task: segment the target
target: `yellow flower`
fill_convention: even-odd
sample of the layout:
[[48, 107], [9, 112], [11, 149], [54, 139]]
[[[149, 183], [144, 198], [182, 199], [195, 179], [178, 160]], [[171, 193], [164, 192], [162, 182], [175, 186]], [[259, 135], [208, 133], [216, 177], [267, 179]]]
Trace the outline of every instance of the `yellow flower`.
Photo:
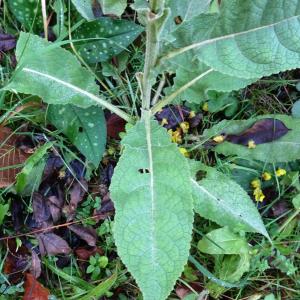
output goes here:
[[285, 169], [282, 169], [280, 168], [276, 170], [276, 176], [279, 177], [286, 175], [286, 173], [287, 173]]
[[182, 128], [183, 133], [187, 133], [189, 129], [189, 127], [190, 127], [188, 122], [181, 122], [180, 124], [181, 130]]
[[267, 181], [271, 180], [272, 176], [270, 173], [266, 172], [265, 171], [262, 175], [263, 180]]
[[251, 181], [251, 185], [254, 189], [259, 188], [261, 187], [261, 183], [259, 179], [255, 179]]
[[209, 108], [208, 104], [209, 103], [205, 102], [202, 107], [202, 110], [206, 112], [208, 112]]
[[161, 122], [162, 127], [163, 125], [167, 125], [168, 124], [168, 120], [165, 118], [163, 118]]
[[249, 140], [248, 143], [248, 148], [251, 149], [252, 149], [256, 148], [256, 145], [254, 140]]
[[186, 148], [182, 147], [179, 147], [179, 149], [180, 153], [186, 157], [189, 157], [189, 153]]
[[182, 139], [180, 130], [178, 127], [177, 130], [173, 131], [172, 129], [168, 130], [168, 134], [169, 133], [171, 137], [171, 141], [175, 143], [182, 143]]
[[264, 195], [262, 190], [258, 187], [254, 189], [253, 194], [254, 196], [256, 201], [259, 202], [263, 202], [263, 201], [265, 197], [265, 195]]
[[196, 115], [197, 114], [193, 111], [190, 111], [189, 116], [190, 119], [195, 117]]
[[222, 143], [225, 139], [223, 135], [220, 135], [213, 138], [213, 140], [217, 143]]

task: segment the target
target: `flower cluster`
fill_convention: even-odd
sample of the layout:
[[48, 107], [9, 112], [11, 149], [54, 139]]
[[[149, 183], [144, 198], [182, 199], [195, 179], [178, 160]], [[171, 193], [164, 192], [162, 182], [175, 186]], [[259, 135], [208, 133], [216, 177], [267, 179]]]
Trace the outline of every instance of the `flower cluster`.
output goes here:
[[[263, 202], [263, 201], [265, 198], [265, 196], [262, 189], [262, 183], [260, 179], [257, 178], [251, 181], [251, 186], [253, 189], [253, 195], [256, 201], [259, 202]], [[263, 181], [269, 181], [272, 179], [272, 175], [268, 172], [263, 172], [265, 173], [262, 173], [261, 177]], [[276, 177], [280, 177], [286, 175], [286, 170], [281, 168], [278, 168], [275, 173]]]

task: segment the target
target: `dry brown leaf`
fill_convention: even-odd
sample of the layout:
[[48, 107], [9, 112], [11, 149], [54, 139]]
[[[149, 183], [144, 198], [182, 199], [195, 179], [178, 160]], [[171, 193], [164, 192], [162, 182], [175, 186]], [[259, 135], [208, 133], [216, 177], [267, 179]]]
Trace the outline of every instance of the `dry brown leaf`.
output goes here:
[[7, 187], [15, 182], [16, 175], [20, 172], [21, 168], [20, 166], [23, 164], [30, 155], [31, 154], [25, 153], [19, 149], [15, 146], [16, 141], [16, 137], [13, 133], [9, 128], [0, 126], [0, 188]]
[[48, 296], [50, 295], [49, 291], [38, 282], [32, 274], [28, 273], [26, 275], [25, 286], [25, 290], [23, 298], [23, 300], [48, 300]]
[[71, 248], [69, 247], [68, 243], [59, 236], [53, 233], [42, 233], [37, 235], [38, 240], [39, 244], [39, 247], [41, 255], [43, 256], [47, 254], [49, 255], [68, 254], [71, 252]]

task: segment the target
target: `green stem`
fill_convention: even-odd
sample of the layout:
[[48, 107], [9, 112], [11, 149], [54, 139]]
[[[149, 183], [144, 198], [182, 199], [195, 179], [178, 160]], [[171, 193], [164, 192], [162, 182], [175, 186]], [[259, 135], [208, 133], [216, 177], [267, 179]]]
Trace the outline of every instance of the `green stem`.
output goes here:
[[160, 0], [150, 0], [150, 8], [152, 12], [156, 13], [160, 6]]
[[151, 98], [152, 85], [151, 76], [151, 69], [155, 66], [157, 58], [158, 51], [158, 47], [157, 34], [155, 26], [155, 19], [152, 19], [151, 14], [152, 13], [148, 13], [148, 19], [146, 29], [146, 44], [145, 63], [144, 67], [143, 80], [142, 84], [143, 92], [142, 106], [144, 110], [150, 110]]
[[166, 97], [155, 105], [152, 109], [152, 115], [156, 114], [159, 111], [165, 106], [171, 103], [175, 98], [186, 90], [198, 81], [213, 71], [213, 69], [210, 69], [205, 72], [201, 74], [174, 92], [170, 95]]
[[300, 211], [298, 208], [282, 225], [277, 231], [277, 235], [279, 235], [288, 225], [295, 217], [297, 217], [300, 212]]

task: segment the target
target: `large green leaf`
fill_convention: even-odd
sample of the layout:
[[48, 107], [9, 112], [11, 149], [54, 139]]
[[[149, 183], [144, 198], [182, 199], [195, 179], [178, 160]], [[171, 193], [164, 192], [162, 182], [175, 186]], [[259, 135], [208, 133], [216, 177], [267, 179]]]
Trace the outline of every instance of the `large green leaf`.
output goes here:
[[128, 133], [122, 142], [125, 149], [115, 170], [111, 186], [111, 195], [115, 205], [116, 211], [114, 229], [114, 235], [119, 255], [137, 282], [142, 291], [145, 300], [163, 300], [168, 296], [181, 273], [188, 258], [191, 238], [193, 219], [193, 209], [191, 191], [189, 167], [186, 160], [180, 153], [174, 144], [170, 143], [170, 138], [164, 128], [160, 127], [157, 121], [139, 121]]
[[209, 7], [211, 0], [200, 0], [202, 1], [196, 0], [165, 0], [165, 7], [170, 9], [170, 13], [164, 27], [163, 33], [162, 31], [161, 35], [161, 39], [166, 40], [171, 40], [175, 39], [171, 35], [172, 32], [176, 30], [179, 25], [175, 22], [177, 17], [177, 21], [185, 22], [198, 15], [207, 11]]
[[231, 143], [226, 141], [216, 146], [214, 151], [226, 155], [235, 155], [241, 158], [259, 160], [268, 163], [288, 162], [296, 160], [300, 158], [300, 119], [291, 117], [286, 115], [266, 115], [246, 120], [225, 120], [219, 123], [210, 129], [204, 131], [203, 138], [209, 139], [217, 135], [224, 134], [226, 135], [231, 134], [238, 134], [249, 128], [258, 120], [269, 118], [273, 118], [282, 121], [289, 130], [284, 136], [272, 142], [260, 144], [256, 145], [255, 149], [250, 149], [242, 145]]
[[[204, 100], [208, 99], [208, 92], [212, 90], [220, 92], [229, 92], [234, 90], [238, 90], [245, 87], [255, 81], [257, 79], [244, 79], [226, 75], [216, 71], [212, 71], [181, 94], [179, 96], [177, 100], [200, 104]], [[197, 58], [196, 59], [190, 51], [179, 55], [170, 60], [166, 61], [163, 68], [167, 68], [171, 72], [176, 74], [172, 88], [167, 93], [173, 92], [185, 85], [201, 74], [209, 70], [209, 67], [202, 63]]]
[[220, 14], [203, 14], [196, 17], [187, 22], [180, 27], [175, 34], [176, 40], [175, 47], [188, 46], [185, 50], [190, 49], [202, 61], [207, 65], [217, 71], [232, 76], [249, 79], [262, 77], [283, 71], [299, 67], [300, 63], [300, 1], [278, 0], [237, 0], [227, 1], [226, 0], [221, 3]]
[[206, 177], [199, 182], [192, 178], [193, 195], [195, 210], [198, 213], [203, 217], [211, 220], [222, 226], [227, 226], [234, 230], [242, 230], [252, 232], [259, 232], [268, 238], [268, 234], [256, 207], [246, 192], [236, 183], [225, 175], [213, 169], [215, 168], [205, 167]]
[[123, 20], [119, 20], [103, 17], [101, 19], [86, 23], [79, 27], [74, 33], [74, 38], [83, 40], [86, 39], [86, 40], [75, 44], [78, 51], [85, 61], [89, 63], [95, 63], [107, 60], [125, 50], [137, 37], [144, 29], [140, 26], [131, 21]]
[[87, 70], [83, 68], [74, 56], [69, 52], [37, 36], [27, 33], [22, 32], [18, 41], [17, 46], [16, 54], [18, 62], [18, 66], [11, 82], [4, 88], [22, 93], [37, 95], [41, 97], [46, 102], [54, 104], [72, 104], [83, 107], [87, 107], [96, 103], [86, 96], [87, 93], [94, 94], [98, 94], [98, 88], [92, 75]]
[[33, 29], [41, 28], [43, 24], [42, 19], [40, 0], [30, 0], [32, 1], [26, 0], [7, 0], [8, 5], [10, 10], [19, 22], [28, 30], [30, 30], [33, 26]]
[[50, 105], [48, 109], [48, 114], [47, 116], [50, 122], [57, 128], [62, 131], [87, 159], [87, 160], [91, 162], [97, 167], [99, 164], [105, 150], [106, 140], [106, 124], [103, 111], [100, 107], [92, 106], [86, 109], [80, 108], [73, 105]]

